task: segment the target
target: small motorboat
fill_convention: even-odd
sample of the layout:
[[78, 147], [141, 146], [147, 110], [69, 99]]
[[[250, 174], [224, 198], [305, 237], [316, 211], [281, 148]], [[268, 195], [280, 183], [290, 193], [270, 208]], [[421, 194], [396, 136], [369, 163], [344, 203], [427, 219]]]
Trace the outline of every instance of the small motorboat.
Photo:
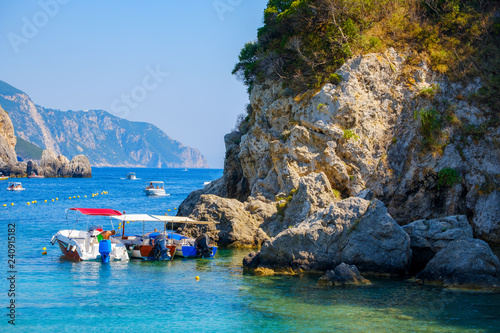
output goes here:
[[152, 181], [148, 183], [147, 182], [145, 190], [143, 191], [149, 196], [165, 196], [167, 195], [165, 191], [164, 184], [162, 181]]
[[33, 173], [29, 176], [28, 177], [28, 178], [41, 179], [45, 177], [42, 175], [38, 175], [34, 172], [31, 172]]
[[132, 180], [136, 180], [137, 178], [136, 179], [136, 174], [133, 172], [131, 172], [127, 174], [127, 179]]
[[6, 180], [10, 178], [8, 176], [4, 176], [1, 171], [0, 174], [0, 180]]
[[206, 234], [202, 234], [195, 239], [183, 235], [172, 231], [174, 224], [190, 224], [201, 225], [218, 224], [218, 222], [198, 221], [186, 217], [176, 216], [162, 216], [152, 215], [153, 217], [166, 223], [165, 225], [170, 222], [172, 224], [171, 231], [167, 231], [166, 233], [169, 243], [175, 245], [176, 249], [176, 256], [184, 258], [213, 258], [217, 251], [218, 247], [210, 243], [210, 239]]
[[77, 216], [75, 226], [71, 229], [61, 230], [52, 237], [51, 242], [53, 245], [57, 242], [64, 256], [69, 259], [75, 261], [87, 261], [96, 260], [105, 263], [115, 260], [128, 260], [129, 256], [126, 247], [119, 239], [112, 237], [116, 232], [113, 227], [112, 218], [108, 218], [111, 224], [111, 230], [104, 230], [101, 225], [94, 225], [88, 226], [88, 218], [85, 230], [76, 230], [76, 224], [78, 224], [81, 216], [92, 216], [109, 217], [122, 215], [119, 211], [108, 209], [78, 208], [70, 208], [67, 212], [67, 218], [69, 211], [76, 211], [82, 214]]
[[14, 191], [22, 191], [26, 189], [24, 188], [23, 188], [21, 183], [19, 182], [10, 182], [9, 181], [7, 190]]
[[[168, 242], [165, 232], [158, 232], [156, 228], [151, 232], [145, 233], [145, 222], [152, 222], [161, 223], [163, 222], [147, 214], [125, 214], [127, 215], [116, 216], [113, 218], [120, 220], [122, 231], [122, 236], [114, 236], [114, 238], [118, 239], [125, 244], [130, 257], [133, 259], [140, 259], [150, 261], [166, 261], [171, 260], [174, 258], [176, 251], [176, 247]], [[129, 222], [143, 222], [143, 231], [142, 235], [129, 234], [125, 234], [125, 225]]]

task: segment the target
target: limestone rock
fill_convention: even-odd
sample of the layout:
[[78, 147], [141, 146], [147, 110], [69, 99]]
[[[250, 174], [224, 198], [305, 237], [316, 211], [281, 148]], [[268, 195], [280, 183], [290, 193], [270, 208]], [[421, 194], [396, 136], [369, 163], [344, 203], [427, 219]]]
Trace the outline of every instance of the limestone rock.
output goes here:
[[481, 240], [469, 238], [464, 238], [453, 241], [435, 255], [433, 259], [428, 263], [424, 270], [417, 275], [417, 278], [421, 279], [425, 282], [442, 284], [446, 287], [474, 289], [500, 289], [500, 261], [493, 253], [487, 243]]
[[17, 160], [15, 151], [16, 139], [12, 122], [8, 114], [0, 107], [0, 168], [7, 171], [7, 166], [10, 166], [16, 164]]
[[327, 284], [335, 286], [340, 285], [355, 285], [372, 284], [369, 280], [363, 277], [355, 265], [349, 265], [342, 263], [333, 270], [326, 271], [325, 275], [320, 278], [319, 282], [322, 284]]
[[217, 226], [218, 234], [209, 235], [220, 245], [229, 245], [233, 247], [244, 247], [257, 246], [268, 237], [259, 228], [259, 222], [247, 211], [242, 203], [235, 199], [227, 199], [218, 197], [214, 195], [201, 195], [199, 201], [196, 205], [193, 211], [192, 216], [200, 220], [213, 221], [220, 222]]
[[361, 271], [376, 273], [404, 274], [408, 266], [411, 254], [409, 237], [395, 221], [390, 217], [383, 203], [375, 199], [371, 202], [358, 198], [353, 197], [331, 204], [326, 208], [315, 213], [297, 226], [283, 231], [262, 246], [259, 256], [259, 265], [264, 267], [279, 268], [289, 267], [307, 270], [328, 270], [343, 262], [356, 265]]
[[463, 237], [472, 238], [473, 236], [472, 228], [468, 222], [467, 217], [463, 215], [459, 215], [429, 220], [419, 220], [403, 226], [403, 230], [409, 234], [412, 253], [411, 267], [410, 274], [415, 274], [423, 270], [427, 264], [436, 254], [450, 243]]
[[49, 178], [60, 177], [65, 177], [86, 178], [91, 177], [91, 167], [88, 158], [82, 155], [75, 156], [71, 162], [63, 155], [57, 156], [49, 149], [43, 151], [39, 169], [44, 176]]

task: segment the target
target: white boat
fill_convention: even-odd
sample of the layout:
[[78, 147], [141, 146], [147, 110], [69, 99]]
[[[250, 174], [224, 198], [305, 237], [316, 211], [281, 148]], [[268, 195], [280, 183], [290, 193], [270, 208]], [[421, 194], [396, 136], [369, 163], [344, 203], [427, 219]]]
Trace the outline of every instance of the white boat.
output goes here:
[[19, 182], [10, 182], [9, 181], [7, 190], [14, 191], [21, 191], [26, 189], [24, 188], [23, 188], [21, 183]]
[[131, 172], [127, 174], [127, 179], [132, 180], [138, 179], [136, 177], [136, 174], [132, 172]]
[[10, 178], [8, 176], [4, 176], [1, 171], [0, 174], [0, 180], [6, 180]]
[[29, 179], [33, 178], [34, 179], [42, 179], [45, 177], [42, 175], [38, 175], [34, 172], [31, 172], [33, 173], [29, 176], [28, 177]]
[[[75, 226], [71, 229], [61, 230], [52, 237], [51, 242], [53, 245], [57, 242], [64, 256], [70, 260], [79, 261], [98, 260], [107, 263], [114, 260], [128, 260], [129, 256], [125, 246], [120, 240], [112, 237], [115, 233], [111, 218], [109, 218], [111, 225], [111, 230], [103, 230], [102, 226], [88, 226], [88, 218], [85, 230], [76, 230], [75, 228], [79, 221], [81, 215], [77, 215]], [[108, 217], [118, 215], [122, 215], [119, 211], [108, 209], [78, 208], [70, 208], [69, 210], [78, 212], [86, 216], [99, 216]]]
[[149, 196], [166, 196], [165, 188], [164, 187], [164, 183], [161, 181], [152, 181], [148, 183], [147, 182], [145, 190], [143, 191]]

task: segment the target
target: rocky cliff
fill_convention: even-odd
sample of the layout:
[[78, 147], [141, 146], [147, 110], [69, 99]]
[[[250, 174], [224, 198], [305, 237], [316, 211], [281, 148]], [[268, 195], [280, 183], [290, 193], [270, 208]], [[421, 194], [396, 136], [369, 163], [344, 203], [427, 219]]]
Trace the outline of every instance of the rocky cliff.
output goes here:
[[[179, 213], [214, 219], [206, 193], [240, 200], [251, 217], [255, 237], [244, 237], [252, 242], [272, 238], [263, 245], [264, 259], [274, 264], [268, 254], [284, 248], [283, 237], [312, 233], [308, 242], [316, 242], [322, 237], [314, 230], [316, 223], [329, 236], [322, 239], [329, 244], [338, 244], [339, 238], [345, 238], [337, 255], [342, 255], [343, 247], [350, 237], [339, 231], [328, 231], [324, 216], [336, 216], [333, 206], [357, 195], [369, 200], [376, 196], [399, 225], [405, 225], [416, 220], [436, 218], [452, 215], [466, 215], [475, 236], [493, 244], [500, 244], [500, 161], [498, 113], [474, 102], [474, 95], [481, 86], [480, 80], [464, 83], [451, 82], [444, 76], [429, 70], [425, 62], [413, 67], [404, 60], [411, 54], [399, 54], [391, 49], [385, 53], [360, 56], [347, 61], [337, 72], [341, 80], [337, 85], [327, 84], [320, 89], [293, 96], [281, 87], [280, 82], [269, 82], [253, 87], [250, 98], [252, 111], [246, 121], [247, 131], [226, 136], [226, 158], [223, 178], [205, 189], [192, 193], [181, 206]], [[300, 260], [308, 262], [305, 266], [325, 268], [324, 260], [301, 251], [300, 245], [285, 262], [301, 267]], [[226, 214], [219, 228], [232, 227], [235, 235], [241, 225]], [[336, 230], [349, 229], [354, 220], [349, 218]], [[218, 197], [217, 206], [231, 207], [229, 198], [224, 205]], [[330, 266], [341, 263], [329, 257]], [[231, 238], [225, 238], [221, 243], [231, 243]], [[374, 224], [372, 231], [383, 226]], [[377, 245], [383, 247], [388, 245], [382, 242]], [[364, 219], [363, 214], [355, 219]]]
[[63, 154], [56, 157], [50, 149], [43, 152], [40, 165], [36, 164], [31, 161], [25, 162], [17, 162], [17, 157], [14, 149], [16, 145], [16, 138], [12, 124], [9, 115], [0, 106], [0, 172], [5, 175], [13, 177], [30, 175], [33, 173], [51, 178], [56, 177], [69, 177], [84, 178], [91, 177], [91, 167], [88, 158], [82, 155], [76, 156], [70, 162]]
[[49, 149], [56, 153], [72, 156], [83, 154], [89, 158], [94, 166], [174, 167], [204, 168], [208, 166], [207, 162], [197, 149], [185, 146], [169, 137], [157, 127], [148, 123], [132, 122], [116, 117], [105, 111], [99, 110], [62, 112], [58, 110], [47, 109], [34, 104], [27, 94], [5, 83], [0, 80], [0, 104], [10, 114], [17, 136], [44, 149]]

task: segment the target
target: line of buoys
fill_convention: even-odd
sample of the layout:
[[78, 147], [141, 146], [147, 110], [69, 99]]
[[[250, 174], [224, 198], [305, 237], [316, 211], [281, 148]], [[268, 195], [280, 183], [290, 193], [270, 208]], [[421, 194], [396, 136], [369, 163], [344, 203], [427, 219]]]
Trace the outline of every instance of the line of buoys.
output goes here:
[[[106, 191], [103, 191], [99, 193], [94, 193], [93, 192], [92, 197], [95, 197], [99, 195], [99, 194], [104, 195], [106, 195], [110, 192]], [[29, 201], [25, 204], [29, 205], [27, 206], [38, 203], [38, 201], [36, 200], [31, 200], [33, 201]], [[76, 195], [78, 196], [69, 196], [68, 199], [71, 200], [75, 199], [80, 198], [80, 195]], [[58, 201], [60, 200], [56, 197], [55, 199], [51, 199], [49, 200], [53, 202]], [[50, 201], [46, 199], [42, 202], [47, 203]], [[3, 204], [3, 207], [7, 207], [9, 205], [7, 204]], [[16, 204], [12, 203], [11, 202], [10, 206], [14, 206]], [[87, 194], [82, 197], [87, 198]]]

